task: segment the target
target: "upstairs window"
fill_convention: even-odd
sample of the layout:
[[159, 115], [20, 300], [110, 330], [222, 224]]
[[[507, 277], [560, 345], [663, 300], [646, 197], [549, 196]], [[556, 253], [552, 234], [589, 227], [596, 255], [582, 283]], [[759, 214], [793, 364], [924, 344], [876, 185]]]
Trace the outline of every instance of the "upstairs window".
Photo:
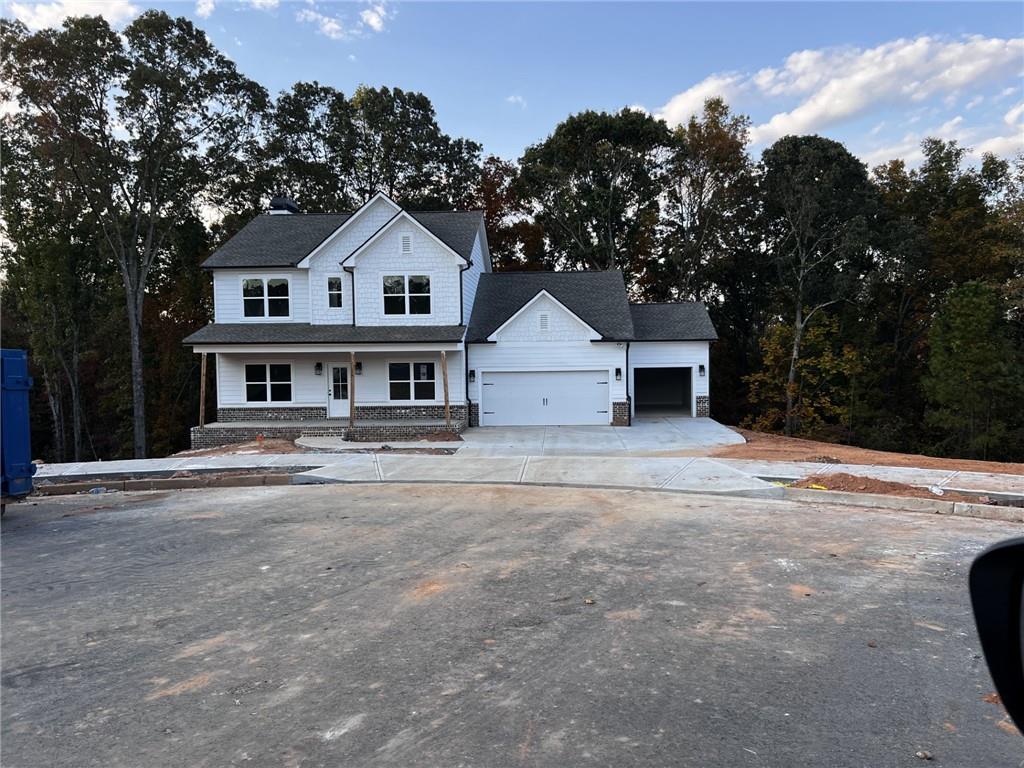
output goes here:
[[435, 366], [433, 362], [416, 362], [412, 363], [392, 363], [388, 364], [389, 384], [389, 399], [393, 401], [428, 400], [434, 400], [436, 387], [435, 372]]
[[431, 315], [430, 277], [426, 275], [385, 275], [383, 279], [383, 298], [385, 315]]
[[258, 402], [291, 402], [292, 395], [291, 364], [245, 364], [246, 401], [251, 403]]
[[342, 301], [343, 297], [342, 288], [342, 278], [338, 276], [327, 277], [327, 288], [328, 304], [329, 308], [335, 309], [342, 308]]
[[245, 317], [289, 317], [290, 313], [289, 288], [289, 281], [284, 278], [265, 279], [261, 278], [247, 278], [242, 281], [243, 311]]

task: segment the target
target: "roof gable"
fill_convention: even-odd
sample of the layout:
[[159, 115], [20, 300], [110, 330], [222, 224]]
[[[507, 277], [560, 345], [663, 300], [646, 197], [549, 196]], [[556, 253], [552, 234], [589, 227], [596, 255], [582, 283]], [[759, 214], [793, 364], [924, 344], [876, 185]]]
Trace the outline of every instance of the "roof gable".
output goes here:
[[351, 226], [362, 219], [367, 212], [378, 206], [388, 207], [395, 215], [402, 210], [399, 205], [382, 192], [378, 192], [374, 196], [355, 211], [330, 235], [326, 238], [315, 248], [302, 258], [295, 266], [302, 268], [308, 267], [311, 260], [334, 242]]
[[545, 299], [591, 335], [595, 339], [601, 338], [601, 334], [555, 298], [547, 290], [541, 289], [538, 293], [511, 316], [488, 336], [488, 341], [497, 341], [498, 336], [511, 327], [533, 307]]
[[633, 338], [633, 328], [622, 273], [618, 271], [598, 272], [551, 272], [485, 273], [481, 275], [467, 337], [469, 342], [485, 342], [502, 325], [543, 291], [606, 340], [627, 340]]
[[396, 224], [403, 221], [407, 222], [423, 232], [445, 250], [468, 264], [470, 258], [460, 253], [436, 234], [416, 217], [405, 211], [400, 210], [365, 241], [342, 260], [343, 265], [354, 259], [359, 255], [364, 252]]

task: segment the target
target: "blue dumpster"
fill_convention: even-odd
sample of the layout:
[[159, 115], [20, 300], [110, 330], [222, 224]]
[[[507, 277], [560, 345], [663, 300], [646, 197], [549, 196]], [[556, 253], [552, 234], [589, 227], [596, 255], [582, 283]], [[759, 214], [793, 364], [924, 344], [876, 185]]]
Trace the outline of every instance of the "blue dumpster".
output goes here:
[[2, 482], [0, 486], [0, 495], [4, 501], [31, 493], [33, 488], [32, 477], [37, 469], [31, 458], [29, 415], [29, 390], [33, 383], [28, 374], [27, 352], [21, 350], [2, 349], [0, 353], [0, 378], [2, 382], [2, 395], [0, 399], [0, 429], [2, 436], [0, 443], [0, 464], [2, 468]]

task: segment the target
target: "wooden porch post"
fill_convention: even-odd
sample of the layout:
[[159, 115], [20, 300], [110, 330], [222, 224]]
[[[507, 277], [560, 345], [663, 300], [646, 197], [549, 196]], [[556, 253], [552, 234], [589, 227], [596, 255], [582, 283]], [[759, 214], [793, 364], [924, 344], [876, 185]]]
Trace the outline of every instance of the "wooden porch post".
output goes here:
[[199, 427], [205, 426], [205, 408], [207, 383], [207, 352], [201, 352], [201, 379], [199, 417]]
[[440, 360], [443, 380], [444, 406], [444, 411], [446, 427], [450, 430], [451, 424], [449, 393], [449, 388], [448, 371], [446, 357], [446, 352], [442, 350], [440, 354], [441, 356]]
[[354, 427], [355, 415], [355, 405], [356, 383], [355, 367], [356, 363], [354, 351], [350, 351], [350, 358], [349, 391], [349, 403], [350, 407], [349, 424], [350, 428]]

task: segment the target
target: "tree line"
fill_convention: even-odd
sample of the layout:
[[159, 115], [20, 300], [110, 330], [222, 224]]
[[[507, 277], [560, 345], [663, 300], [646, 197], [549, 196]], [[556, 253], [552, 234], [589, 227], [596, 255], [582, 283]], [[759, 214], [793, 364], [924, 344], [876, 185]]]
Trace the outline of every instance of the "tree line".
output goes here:
[[180, 340], [212, 318], [211, 282], [198, 265], [282, 190], [308, 212], [352, 210], [380, 189], [410, 209], [483, 208], [496, 269], [622, 269], [634, 301], [694, 299], [706, 302], [721, 339], [712, 348], [712, 415], [726, 423], [882, 449], [993, 459], [1024, 457], [1024, 160], [986, 156], [974, 166], [957, 143], [927, 139], [917, 168], [897, 159], [870, 170], [840, 143], [818, 136], [785, 136], [755, 158], [749, 148], [749, 120], [713, 98], [686, 124], [675, 127], [637, 110], [572, 114], [515, 162], [484, 154], [481, 144], [442, 132], [428, 96], [395, 88], [359, 86], [351, 95], [318, 83], [301, 82], [274, 97], [242, 73], [188, 20], [149, 10], [118, 34], [100, 17], [69, 18], [61, 29], [29, 33], [19, 22], [0, 21], [6, 94], [20, 109], [3, 116], [2, 299], [4, 346], [27, 346], [38, 378], [33, 421], [36, 453], [53, 460], [162, 455], [185, 447], [199, 408], [197, 357]]

